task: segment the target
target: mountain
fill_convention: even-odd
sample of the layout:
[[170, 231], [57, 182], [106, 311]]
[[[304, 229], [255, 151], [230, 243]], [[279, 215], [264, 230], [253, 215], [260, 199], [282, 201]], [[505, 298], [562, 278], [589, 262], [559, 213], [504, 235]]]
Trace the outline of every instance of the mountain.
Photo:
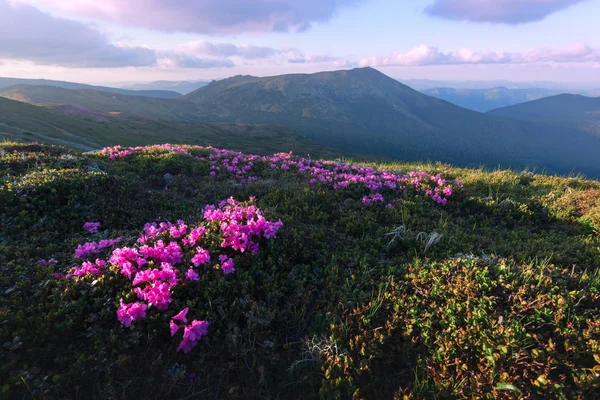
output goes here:
[[341, 152], [325, 148], [284, 127], [240, 124], [189, 124], [172, 121], [160, 121], [122, 115], [113, 115], [75, 106], [39, 107], [0, 97], [0, 138], [4, 140], [31, 141], [67, 146], [73, 149], [86, 151], [119, 144], [133, 146], [168, 142], [177, 143], [191, 143], [206, 146], [229, 146], [233, 149], [261, 154], [270, 154], [283, 151], [293, 151], [298, 154], [337, 158]]
[[96, 90], [84, 89], [68, 89], [52, 86], [34, 86], [21, 84], [0, 90], [0, 97], [22, 102], [39, 105], [71, 105], [105, 113], [124, 113], [152, 118], [166, 118], [172, 115], [176, 116], [177, 100], [173, 99], [165, 99], [126, 95]]
[[71, 90], [45, 86], [20, 85], [0, 91], [1, 96], [38, 105], [71, 106], [122, 118], [136, 118], [160, 124], [157, 132], [168, 134], [169, 123], [176, 131], [182, 125], [195, 127], [210, 123], [279, 126], [300, 134], [322, 146], [348, 154], [356, 154], [413, 161], [420, 160], [434, 160], [466, 166], [508, 167], [518, 169], [528, 168], [555, 173], [581, 172], [600, 177], [600, 164], [596, 161], [600, 148], [600, 137], [592, 137], [578, 125], [558, 124], [542, 119], [518, 119], [468, 110], [440, 99], [425, 95], [371, 68], [359, 69], [266, 77], [240, 76], [213, 82], [189, 94], [176, 99], [161, 99], [121, 95], [92, 90]]
[[563, 94], [525, 103], [497, 109], [490, 112], [490, 114], [519, 120], [537, 123], [547, 123], [555, 125], [574, 127], [581, 131], [600, 136], [600, 97], [595, 98], [578, 95], [567, 94]]
[[175, 98], [180, 97], [181, 94], [171, 90], [162, 90], [158, 89], [144, 90], [128, 90], [110, 87], [89, 85], [77, 83], [42, 79], [31, 79], [9, 78], [4, 78], [0, 77], [0, 89], [2, 89], [17, 85], [49, 86], [67, 89], [87, 89], [132, 96], [137, 96], [157, 98]]
[[516, 168], [532, 167], [553, 172], [569, 173], [574, 170], [600, 176], [600, 167], [596, 156], [600, 150], [600, 139], [591, 137], [574, 128], [557, 127], [546, 123], [514, 120], [468, 110], [439, 99], [427, 96], [371, 68], [361, 68], [352, 70], [267, 77], [238, 76], [214, 82], [183, 97], [182, 102], [190, 102], [196, 105], [195, 116], [206, 121], [218, 121], [271, 124], [287, 126], [326, 146], [350, 153], [370, 154], [404, 160], [436, 160], [466, 165], [495, 167], [499, 165]]
[[424, 94], [442, 99], [465, 108], [481, 112], [486, 112], [498, 108], [526, 102], [546, 97], [557, 95], [561, 93], [553, 90], [539, 88], [517, 89], [510, 89], [503, 87], [498, 87], [489, 89], [467, 89], [445, 88], [437, 88], [422, 90]]
[[154, 81], [156, 82], [144, 83], [138, 83], [125, 86], [122, 88], [138, 91], [158, 91], [156, 90], [165, 91], [173, 91], [184, 95], [196, 90], [202, 87], [207, 85], [211, 81]]

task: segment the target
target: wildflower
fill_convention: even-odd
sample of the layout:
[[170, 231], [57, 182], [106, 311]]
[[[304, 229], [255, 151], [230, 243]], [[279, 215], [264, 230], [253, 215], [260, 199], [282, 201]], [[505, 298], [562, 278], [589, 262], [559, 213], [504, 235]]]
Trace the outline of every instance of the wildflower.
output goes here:
[[190, 325], [185, 327], [184, 332], [183, 339], [178, 348], [179, 351], [183, 351], [184, 353], [188, 353], [196, 346], [198, 342], [203, 336], [207, 335], [208, 331], [209, 322], [205, 321], [194, 320]]
[[187, 307], [181, 311], [171, 319], [170, 324], [169, 323], [170, 328], [171, 336], [174, 336], [177, 331], [182, 328], [185, 328], [185, 325], [177, 325], [174, 321], [179, 321], [183, 323], [187, 323], [188, 322], [186, 316], [189, 310]]
[[210, 261], [210, 256], [209, 252], [201, 247], [197, 247], [197, 253], [191, 260], [192, 263], [197, 267]]
[[194, 270], [190, 268], [186, 273], [186, 278], [189, 280], [193, 281], [197, 281], [199, 278], [199, 277], [198, 273]]
[[119, 321], [122, 325], [126, 327], [130, 327], [132, 323], [137, 320], [145, 318], [146, 316], [147, 305], [139, 302], [131, 303], [123, 303], [123, 299], [120, 299], [120, 305], [117, 311], [117, 316]]
[[99, 222], [86, 222], [83, 227], [86, 230], [90, 233], [97, 233], [101, 225]]

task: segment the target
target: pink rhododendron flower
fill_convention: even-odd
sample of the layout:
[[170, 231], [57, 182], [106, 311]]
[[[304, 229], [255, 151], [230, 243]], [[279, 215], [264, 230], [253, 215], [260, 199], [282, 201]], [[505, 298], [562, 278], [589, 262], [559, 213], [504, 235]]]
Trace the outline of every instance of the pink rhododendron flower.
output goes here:
[[207, 335], [208, 331], [209, 323], [206, 321], [202, 321], [194, 320], [190, 325], [185, 327], [184, 332], [183, 339], [178, 348], [179, 351], [183, 351], [184, 353], [188, 353], [196, 346], [198, 342], [203, 336]]
[[230, 274], [234, 272], [235, 271], [233, 259], [229, 258], [221, 264], [221, 268], [224, 273], [226, 274]]
[[186, 273], [186, 278], [189, 280], [193, 281], [197, 281], [199, 278], [199, 277], [198, 273], [194, 270], [190, 268]]
[[83, 227], [86, 230], [90, 233], [97, 233], [101, 225], [99, 222], [86, 222]]
[[126, 327], [130, 327], [132, 323], [137, 320], [145, 318], [148, 305], [139, 302], [131, 303], [123, 303], [123, 299], [120, 299], [120, 305], [117, 311], [117, 316], [122, 325]]
[[197, 247], [197, 253], [191, 260], [191, 261], [195, 267], [208, 263], [210, 260], [210, 255], [208, 251], [200, 247]]

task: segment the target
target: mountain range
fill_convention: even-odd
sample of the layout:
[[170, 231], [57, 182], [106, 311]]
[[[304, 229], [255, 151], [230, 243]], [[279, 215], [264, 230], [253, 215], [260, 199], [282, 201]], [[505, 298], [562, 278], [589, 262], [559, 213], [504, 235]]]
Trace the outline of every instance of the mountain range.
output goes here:
[[[405, 160], [426, 160], [447, 162], [469, 166], [528, 168], [556, 173], [582, 172], [600, 177], [600, 164], [596, 161], [600, 150], [600, 136], [590, 134], [594, 113], [592, 104], [587, 112], [578, 112], [575, 106], [569, 122], [558, 124], [538, 113], [525, 114], [514, 111], [476, 112], [419, 92], [371, 68], [349, 70], [268, 77], [238, 76], [213, 82], [176, 99], [162, 99], [120, 95], [91, 90], [73, 90], [42, 86], [21, 85], [0, 91], [0, 96], [34, 104], [49, 106], [62, 111], [62, 116], [69, 117], [69, 107], [78, 107], [86, 110], [85, 120], [95, 120], [89, 113], [101, 113], [106, 118], [115, 118], [119, 121], [141, 120], [151, 126], [156, 123], [159, 132], [140, 139], [148, 142], [165, 142], [169, 138], [160, 135], [172, 125], [174, 133], [186, 128], [189, 136], [194, 136], [196, 127], [211, 124], [240, 124], [247, 126], [273, 127], [305, 137], [309, 142], [347, 154], [357, 154]], [[559, 109], [561, 103], [569, 103], [572, 98], [559, 96], [555, 101]], [[121, 133], [123, 138], [140, 134], [134, 130]], [[96, 136], [92, 132], [77, 131], [92, 140]], [[110, 140], [118, 140], [119, 134], [115, 133]]]
[[600, 97], [592, 98], [580, 95], [564, 94], [554, 96], [508, 107], [503, 107], [490, 112], [494, 115], [516, 119], [524, 121], [537, 122], [544, 121], [553, 125], [563, 126], [564, 128], [573, 127], [581, 131], [600, 136]]
[[104, 86], [95, 86], [71, 82], [41, 79], [4, 78], [0, 77], [0, 89], [4, 89], [12, 86], [19, 85], [48, 86], [69, 89], [90, 90], [94, 90], [124, 95], [161, 98], [176, 98], [182, 95], [176, 91], [171, 90], [153, 89], [129, 90]]
[[173, 91], [185, 95], [207, 85], [211, 81], [156, 81], [148, 83], [139, 83], [123, 86], [123, 89], [127, 89], [137, 91]]

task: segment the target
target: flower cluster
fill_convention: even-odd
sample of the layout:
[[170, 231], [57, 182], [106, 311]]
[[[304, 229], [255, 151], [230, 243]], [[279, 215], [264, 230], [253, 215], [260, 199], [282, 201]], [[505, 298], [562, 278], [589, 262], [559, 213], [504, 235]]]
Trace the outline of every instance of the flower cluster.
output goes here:
[[83, 227], [86, 230], [90, 233], [97, 233], [101, 225], [100, 222], [86, 222]]
[[[254, 199], [248, 203], [240, 203], [231, 198], [215, 206], [206, 206], [203, 212], [203, 221], [199, 226], [191, 227], [179, 219], [176, 223], [158, 221], [145, 224], [143, 230], [133, 246], [114, 248], [108, 260], [85, 261], [81, 266], [72, 267], [65, 278], [79, 278], [116, 272], [128, 278], [131, 292], [127, 297], [136, 297], [137, 301], [126, 303], [121, 297], [116, 316], [123, 326], [131, 327], [134, 322], [144, 319], [153, 308], [158, 312], [166, 311], [174, 300], [173, 296], [178, 287], [199, 280], [202, 273], [206, 273], [212, 268], [228, 275], [235, 271], [234, 257], [247, 253], [258, 253], [261, 240], [272, 239], [283, 225], [281, 221], [269, 222], [254, 204]], [[179, 327], [185, 330], [179, 349], [187, 353], [196, 345], [199, 339], [207, 333], [208, 322], [195, 320], [185, 326], [177, 326], [174, 321], [187, 322], [186, 316], [189, 310], [185, 309], [172, 320], [170, 325], [173, 336]], [[79, 246], [75, 252], [76, 258], [85, 258], [92, 254], [98, 254], [101, 249], [114, 246], [121, 238], [105, 240], [98, 243], [90, 242]], [[220, 244], [215, 248], [214, 243]]]
[[117, 245], [117, 244], [123, 239], [119, 237], [115, 239], [105, 239], [98, 242], [88, 242], [78, 246], [75, 251], [75, 257], [79, 259], [84, 259], [88, 257], [93, 254], [98, 254], [101, 250], [113, 247]]
[[[462, 187], [462, 181], [448, 182], [438, 174], [434, 175], [423, 172], [412, 172], [404, 173], [373, 169], [365, 166], [355, 165], [339, 162], [320, 160], [313, 160], [294, 156], [290, 153], [279, 153], [272, 156], [260, 156], [210, 147], [192, 146], [185, 148], [166, 144], [144, 147], [136, 147], [124, 149], [119, 146], [102, 150], [102, 154], [106, 154], [112, 159], [146, 151], [170, 151], [189, 155], [200, 162], [205, 162], [209, 164], [210, 176], [217, 177], [221, 174], [226, 174], [235, 178], [241, 182], [251, 182], [259, 179], [257, 175], [259, 171], [268, 170], [296, 171], [308, 177], [310, 184], [323, 184], [331, 186], [335, 191], [358, 185], [363, 187], [369, 194], [363, 200], [363, 204], [384, 203], [387, 196], [405, 190], [409, 189], [422, 194], [440, 205], [446, 205], [447, 201], [452, 195], [454, 186]], [[200, 152], [208, 156], [193, 155], [192, 152]], [[387, 206], [393, 208], [395, 203], [388, 201]], [[372, 194], [381, 194], [373, 199], [369, 196]]]

